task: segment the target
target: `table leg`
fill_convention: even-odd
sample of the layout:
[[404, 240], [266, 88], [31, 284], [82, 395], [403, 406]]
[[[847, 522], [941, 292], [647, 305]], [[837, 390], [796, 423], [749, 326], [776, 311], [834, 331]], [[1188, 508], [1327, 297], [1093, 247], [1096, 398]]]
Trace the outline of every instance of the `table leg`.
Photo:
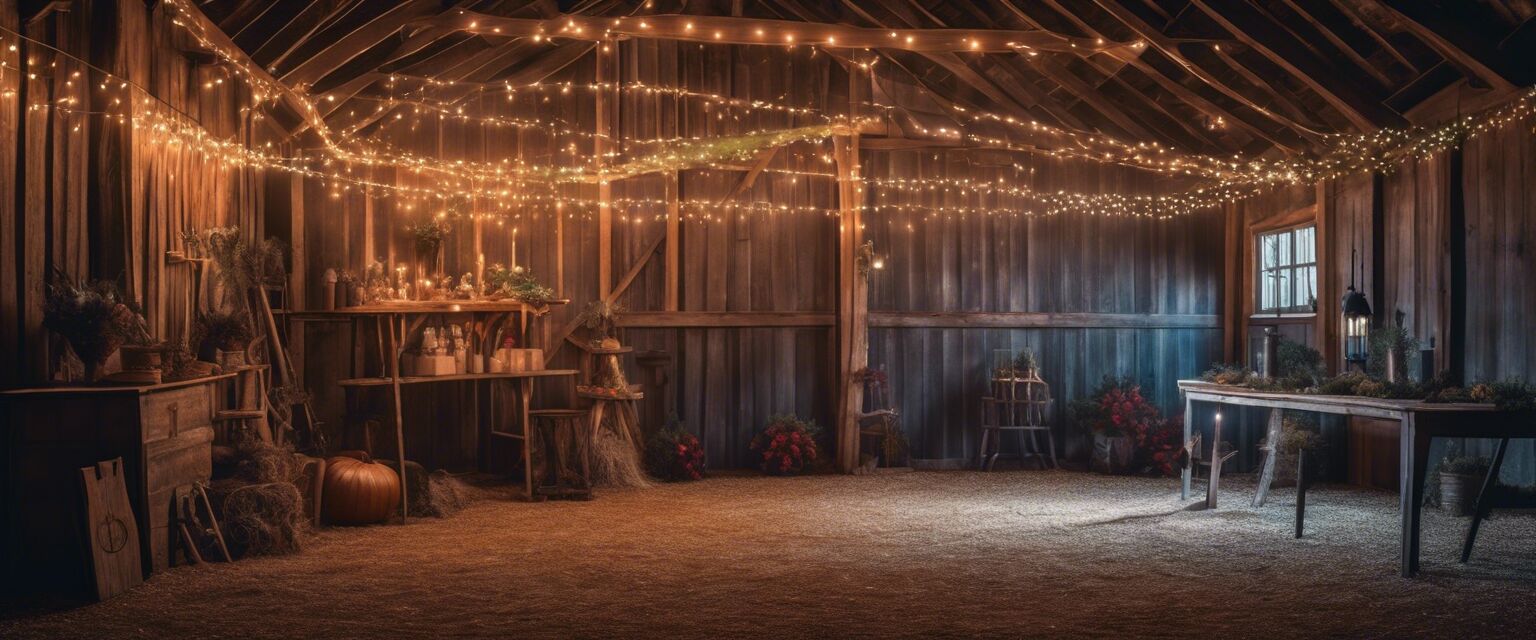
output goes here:
[[1256, 492], [1251, 505], [1257, 507], [1262, 507], [1266, 500], [1273, 481], [1277, 459], [1279, 442], [1282, 431], [1282, 410], [1277, 408], [1270, 408], [1269, 413], [1266, 440], [1266, 454]]
[[[403, 353], [401, 345], [404, 340], [404, 334], [397, 337], [394, 319], [389, 318], [389, 352], [391, 356], [386, 370], [390, 372], [392, 397], [393, 401], [401, 494], [401, 523], [405, 524], [408, 513], [408, 485], [406, 467], [406, 453], [404, 448], [403, 425], [400, 378], [400, 360]], [[402, 316], [401, 321], [402, 332], [404, 328], [404, 320]]]
[[531, 463], [531, 436], [529, 408], [532, 392], [531, 378], [515, 378], [520, 396], [519, 409], [518, 409], [523, 437], [522, 442], [524, 474], [524, 492], [525, 498], [531, 501], [534, 497], [533, 478], [533, 471]]
[[1411, 577], [1419, 570], [1420, 540], [1420, 523], [1429, 450], [1432, 437], [1428, 432], [1417, 425], [1414, 414], [1410, 413], [1401, 420], [1400, 427], [1400, 508], [1402, 545], [1400, 558], [1401, 564], [1400, 572], [1403, 577]]
[[1295, 524], [1295, 539], [1303, 537], [1307, 489], [1309, 488], [1310, 477], [1308, 473], [1308, 461], [1305, 449], [1297, 451], [1297, 494]]
[[1501, 438], [1497, 446], [1495, 453], [1487, 475], [1475, 503], [1472, 519], [1465, 537], [1460, 559], [1461, 563], [1468, 563], [1481, 522], [1490, 513], [1494, 488], [1496, 487], [1509, 440], [1509, 438]]
[[[1192, 437], [1194, 416], [1193, 407], [1193, 400], [1186, 397], [1183, 432], [1183, 443], [1189, 443]], [[1186, 463], [1181, 475], [1181, 500], [1188, 500], [1191, 488], [1191, 482], [1193, 470], [1193, 461], [1191, 457]]]

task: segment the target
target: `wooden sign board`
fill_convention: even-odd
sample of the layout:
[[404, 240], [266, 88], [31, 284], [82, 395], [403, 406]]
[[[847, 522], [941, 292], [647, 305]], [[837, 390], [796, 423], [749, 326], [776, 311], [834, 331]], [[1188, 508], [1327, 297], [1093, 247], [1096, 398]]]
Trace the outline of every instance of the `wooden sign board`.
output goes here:
[[123, 473], [123, 459], [119, 458], [81, 469], [86, 506], [85, 530], [89, 548], [96, 593], [99, 600], [106, 600], [143, 583], [138, 528], [129, 501]]

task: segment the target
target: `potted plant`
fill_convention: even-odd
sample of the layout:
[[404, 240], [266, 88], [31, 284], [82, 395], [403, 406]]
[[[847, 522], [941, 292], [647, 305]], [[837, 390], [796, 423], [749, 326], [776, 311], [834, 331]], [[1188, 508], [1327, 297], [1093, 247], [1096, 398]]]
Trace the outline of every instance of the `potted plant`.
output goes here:
[[1034, 379], [1038, 377], [1038, 371], [1039, 365], [1035, 354], [1032, 349], [1026, 347], [1016, 357], [1013, 364], [1013, 368], [1019, 377], [1026, 379]]
[[814, 421], [802, 421], [792, 414], [770, 416], [767, 426], [753, 438], [750, 448], [760, 456], [760, 466], [764, 472], [773, 475], [792, 475], [798, 473], [817, 459], [818, 451], [816, 439], [821, 431]]
[[620, 344], [614, 334], [621, 309], [618, 305], [604, 300], [597, 300], [588, 304], [578, 317], [578, 322], [590, 332], [590, 343], [594, 348], [609, 349], [618, 348]]
[[442, 271], [441, 265], [442, 259], [441, 250], [444, 240], [451, 232], [451, 227], [446, 220], [432, 219], [408, 225], [406, 230], [413, 235], [417, 258], [423, 274], [434, 274]]
[[1075, 426], [1092, 434], [1094, 443], [1090, 467], [1108, 473], [1124, 473], [1132, 470], [1139, 445], [1146, 442], [1150, 433], [1157, 430], [1163, 423], [1159, 410], [1141, 394], [1140, 387], [1129, 380], [1107, 376], [1090, 396], [1072, 404], [1071, 412]]
[[227, 312], [215, 311], [198, 315], [197, 328], [203, 351], [213, 350], [213, 360], [225, 370], [246, 365], [247, 361], [245, 352], [254, 337], [254, 331], [245, 315], [238, 312]]
[[45, 294], [44, 327], [64, 337], [85, 366], [85, 382], [92, 383], [100, 380], [104, 363], [125, 343], [148, 344], [149, 338], [143, 319], [126, 301], [113, 281], [77, 281], [57, 271]]
[[1457, 450], [1442, 460], [1438, 470], [1440, 482], [1440, 502], [1442, 510], [1459, 517], [1471, 514], [1482, 482], [1490, 469], [1490, 462], [1487, 458], [1463, 455]]
[[684, 430], [675, 415], [669, 418], [666, 426], [651, 436], [647, 441], [645, 461], [647, 469], [651, 475], [666, 481], [686, 481], [703, 479], [705, 471], [705, 455], [703, 447], [697, 436]]

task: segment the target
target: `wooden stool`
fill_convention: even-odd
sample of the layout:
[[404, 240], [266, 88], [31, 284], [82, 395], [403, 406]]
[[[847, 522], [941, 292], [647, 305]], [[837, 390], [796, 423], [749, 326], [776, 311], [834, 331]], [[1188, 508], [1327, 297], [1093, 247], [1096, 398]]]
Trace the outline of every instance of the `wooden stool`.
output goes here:
[[589, 422], [588, 411], [580, 409], [539, 409], [528, 412], [546, 462], [546, 470], [535, 489], [535, 495], [551, 497], [587, 500], [592, 498], [590, 478], [590, 443], [587, 434]]

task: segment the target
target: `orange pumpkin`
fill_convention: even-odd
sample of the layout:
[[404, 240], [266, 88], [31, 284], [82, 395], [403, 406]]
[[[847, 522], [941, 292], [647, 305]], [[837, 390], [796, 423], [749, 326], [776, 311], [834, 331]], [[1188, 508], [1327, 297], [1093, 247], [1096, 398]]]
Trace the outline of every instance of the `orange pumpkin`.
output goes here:
[[322, 501], [325, 520], [331, 524], [358, 525], [379, 523], [388, 519], [399, 505], [401, 490], [400, 478], [395, 470], [372, 460], [364, 453], [361, 459], [343, 456], [330, 457], [327, 461]]

